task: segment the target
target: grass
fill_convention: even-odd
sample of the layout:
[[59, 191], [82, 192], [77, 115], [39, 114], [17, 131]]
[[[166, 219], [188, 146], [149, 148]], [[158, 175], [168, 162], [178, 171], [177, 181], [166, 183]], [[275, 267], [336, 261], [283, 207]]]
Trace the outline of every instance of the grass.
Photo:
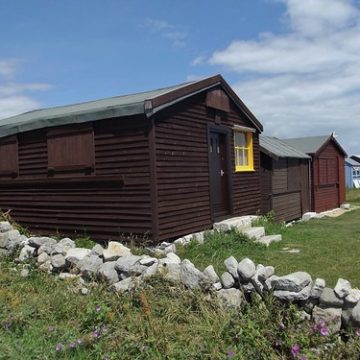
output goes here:
[[352, 189], [347, 189], [347, 195], [346, 197], [348, 202], [355, 205], [360, 205], [360, 189], [356, 189], [354, 188]]
[[[232, 255], [239, 260], [245, 257], [250, 257], [254, 262], [276, 267], [276, 274], [280, 275], [296, 271], [308, 271], [313, 278], [320, 277], [324, 278], [329, 286], [334, 286], [339, 277], [349, 280], [353, 286], [360, 288], [360, 278], [358, 272], [360, 265], [360, 259], [358, 250], [360, 246], [360, 210], [354, 210], [336, 218], [325, 218], [313, 220], [305, 223], [299, 223], [287, 228], [280, 224], [270, 223], [268, 227], [271, 233], [282, 233], [283, 241], [271, 244], [268, 248], [248, 240], [242, 235], [236, 233], [208, 235], [207, 241], [201, 245], [193, 243], [178, 250], [180, 258], [187, 258], [202, 270], [211, 263], [220, 274], [225, 270], [223, 262], [228, 257]], [[354, 204], [360, 200], [360, 190], [350, 192], [348, 200]], [[301, 250], [299, 253], [288, 253], [281, 251], [285, 247]]]

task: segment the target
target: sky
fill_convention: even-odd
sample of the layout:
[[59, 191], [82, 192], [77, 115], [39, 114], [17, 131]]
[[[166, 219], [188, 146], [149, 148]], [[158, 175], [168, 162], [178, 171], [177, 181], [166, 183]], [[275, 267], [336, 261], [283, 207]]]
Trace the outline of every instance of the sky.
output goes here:
[[150, 0], [0, 0], [0, 119], [34, 109], [69, 104], [159, 88], [220, 73], [264, 126], [264, 134], [282, 138], [330, 134], [334, 131], [338, 140], [349, 154], [360, 153], [360, 0]]

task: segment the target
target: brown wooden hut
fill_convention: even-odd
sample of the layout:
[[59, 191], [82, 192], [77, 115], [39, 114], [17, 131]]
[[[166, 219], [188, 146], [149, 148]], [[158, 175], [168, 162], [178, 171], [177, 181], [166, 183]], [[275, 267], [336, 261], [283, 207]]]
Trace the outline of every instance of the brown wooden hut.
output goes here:
[[300, 218], [306, 212], [310, 211], [309, 168], [310, 156], [288, 145], [276, 138], [260, 136], [260, 144], [262, 204], [262, 213], [266, 214], [273, 210], [274, 219], [278, 221], [289, 221]]
[[217, 75], [206, 79], [148, 92], [29, 112], [0, 121], [0, 207], [2, 211], [10, 211], [14, 219], [35, 232], [69, 235], [76, 233], [89, 235], [96, 239], [122, 239], [127, 236], [150, 239], [156, 242], [209, 228], [215, 220], [226, 217], [256, 213], [260, 208], [260, 158], [258, 137], [263, 127], [221, 76]]
[[282, 141], [291, 146], [311, 156], [312, 160], [311, 169], [311, 207], [312, 211], [320, 212], [332, 209], [340, 206], [345, 200], [345, 177], [344, 162], [347, 155], [345, 151], [332, 134], [329, 136], [321, 136], [301, 138], [283, 139]]

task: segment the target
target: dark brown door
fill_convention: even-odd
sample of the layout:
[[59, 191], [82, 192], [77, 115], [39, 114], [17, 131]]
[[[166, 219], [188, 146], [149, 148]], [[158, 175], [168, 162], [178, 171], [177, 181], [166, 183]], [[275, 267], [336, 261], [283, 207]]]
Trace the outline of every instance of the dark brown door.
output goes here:
[[211, 196], [212, 212], [214, 219], [223, 217], [229, 214], [229, 195], [228, 188], [229, 178], [227, 162], [226, 135], [224, 134], [214, 132], [210, 132], [210, 142], [209, 147], [210, 157], [210, 186]]

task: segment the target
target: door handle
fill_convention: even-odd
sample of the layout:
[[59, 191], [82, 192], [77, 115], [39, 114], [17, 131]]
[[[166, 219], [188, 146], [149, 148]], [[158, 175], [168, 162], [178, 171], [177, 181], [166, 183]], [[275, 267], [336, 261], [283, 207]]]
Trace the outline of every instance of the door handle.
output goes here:
[[221, 178], [224, 174], [224, 172], [221, 168], [220, 172]]

